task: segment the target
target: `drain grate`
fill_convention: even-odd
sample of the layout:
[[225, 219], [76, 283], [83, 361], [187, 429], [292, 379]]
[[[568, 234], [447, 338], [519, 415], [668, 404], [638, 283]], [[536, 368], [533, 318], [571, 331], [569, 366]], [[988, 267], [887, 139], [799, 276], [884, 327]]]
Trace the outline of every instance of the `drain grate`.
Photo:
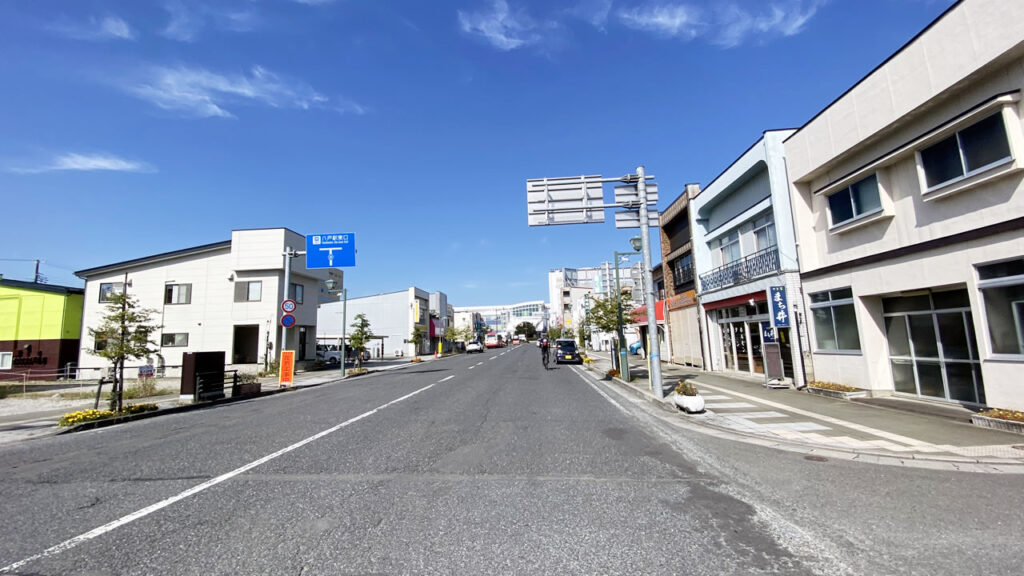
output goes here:
[[820, 456], [812, 455], [811, 455], [804, 456], [805, 461], [806, 460], [817, 462], [827, 462], [828, 460], [827, 458]]

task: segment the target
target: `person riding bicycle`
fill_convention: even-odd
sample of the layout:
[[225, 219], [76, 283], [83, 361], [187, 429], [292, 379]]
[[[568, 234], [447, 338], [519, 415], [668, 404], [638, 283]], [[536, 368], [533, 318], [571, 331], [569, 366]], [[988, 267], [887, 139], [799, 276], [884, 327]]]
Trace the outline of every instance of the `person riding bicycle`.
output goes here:
[[542, 337], [539, 342], [539, 346], [541, 350], [543, 364], [546, 366], [548, 362], [549, 352], [549, 341], [546, 337]]

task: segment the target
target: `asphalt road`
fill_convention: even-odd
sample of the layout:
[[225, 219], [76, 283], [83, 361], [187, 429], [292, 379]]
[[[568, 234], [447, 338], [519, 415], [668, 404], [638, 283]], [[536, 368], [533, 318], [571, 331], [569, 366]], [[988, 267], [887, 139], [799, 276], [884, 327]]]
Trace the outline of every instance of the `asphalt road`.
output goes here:
[[1018, 574], [1024, 525], [1020, 515], [1024, 481], [1020, 476], [939, 472], [844, 462], [812, 462], [799, 455], [706, 436], [672, 427], [671, 418], [569, 365], [543, 370], [536, 347], [523, 347], [462, 356], [279, 395], [101, 429], [0, 447], [0, 574], [299, 574]]

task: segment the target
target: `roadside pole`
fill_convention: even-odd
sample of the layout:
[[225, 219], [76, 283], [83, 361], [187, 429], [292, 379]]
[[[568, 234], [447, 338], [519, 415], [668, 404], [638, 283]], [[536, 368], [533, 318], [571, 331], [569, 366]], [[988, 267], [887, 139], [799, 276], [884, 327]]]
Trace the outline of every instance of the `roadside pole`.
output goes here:
[[640, 199], [640, 224], [642, 241], [643, 267], [648, 321], [649, 347], [649, 379], [656, 397], [660, 399], [664, 397], [664, 392], [662, 384], [662, 374], [660, 362], [660, 344], [657, 331], [657, 323], [652, 268], [646, 183], [644, 166], [637, 166], [637, 173], [638, 180], [637, 187]]
[[345, 367], [346, 355], [346, 328], [347, 296], [347, 288], [342, 288], [343, 304], [341, 334], [341, 344], [340, 348], [341, 356], [340, 362], [341, 366], [341, 376], [344, 377], [346, 373]]

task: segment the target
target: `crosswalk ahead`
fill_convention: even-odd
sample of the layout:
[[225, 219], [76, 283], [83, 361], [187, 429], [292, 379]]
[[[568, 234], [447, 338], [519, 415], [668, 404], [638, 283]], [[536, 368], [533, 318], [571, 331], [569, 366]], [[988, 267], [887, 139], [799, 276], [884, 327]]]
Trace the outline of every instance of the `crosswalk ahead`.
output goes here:
[[701, 390], [711, 390], [712, 394], [702, 394], [705, 401], [706, 413], [694, 416], [716, 426], [763, 437], [773, 437], [788, 441], [827, 447], [905, 454], [909, 453], [946, 454], [962, 456], [997, 456], [1005, 454], [1006, 446], [968, 446], [938, 445], [826, 416], [805, 411], [762, 399], [701, 383]]

